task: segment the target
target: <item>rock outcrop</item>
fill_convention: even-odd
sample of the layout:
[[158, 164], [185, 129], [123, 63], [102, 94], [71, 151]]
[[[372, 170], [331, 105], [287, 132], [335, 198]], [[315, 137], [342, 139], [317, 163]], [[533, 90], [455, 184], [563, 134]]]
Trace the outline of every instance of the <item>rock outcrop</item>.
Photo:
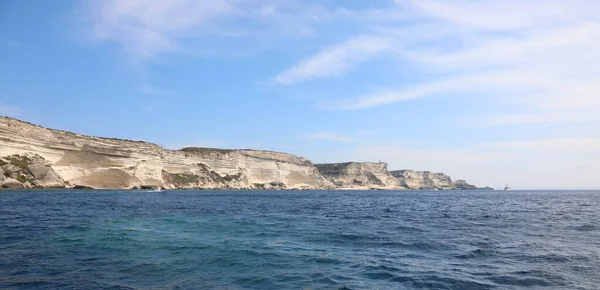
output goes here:
[[403, 187], [410, 189], [422, 190], [445, 189], [453, 189], [454, 185], [450, 176], [446, 175], [442, 173], [432, 173], [428, 171], [399, 170], [398, 170], [394, 171], [390, 171], [391, 175], [398, 179]]
[[316, 164], [315, 165], [323, 175], [339, 188], [342, 189], [396, 189], [394, 190], [404, 189], [398, 180], [388, 172], [386, 163], [381, 162], [377, 163], [365, 162], [348, 162], [344, 163]]
[[475, 190], [479, 189], [478, 187], [467, 183], [465, 180], [456, 180], [454, 183], [455, 189], [460, 190]]
[[46, 161], [44, 158], [36, 154], [27, 153], [23, 155], [13, 154], [15, 155], [5, 156], [0, 158], [0, 172], [2, 175], [0, 181], [2, 188], [16, 189], [27, 188], [65, 188], [65, 181], [58, 175]]
[[457, 180], [453, 182], [450, 176], [442, 173], [434, 173], [427, 171], [402, 170], [390, 171], [390, 174], [396, 178], [400, 182], [401, 186], [408, 189], [421, 190], [479, 190], [477, 189], [486, 190], [494, 190], [488, 187], [482, 188], [469, 184], [464, 180]]
[[206, 148], [187, 148], [180, 150], [167, 150], [155, 144], [145, 142], [87, 136], [64, 131], [49, 129], [7, 117], [0, 117], [0, 165], [2, 176], [0, 181], [3, 188], [53, 188], [57, 187], [111, 189], [148, 188], [187, 189], [325, 189], [336, 187], [320, 174], [317, 168], [307, 159], [289, 154], [256, 150], [230, 150]]

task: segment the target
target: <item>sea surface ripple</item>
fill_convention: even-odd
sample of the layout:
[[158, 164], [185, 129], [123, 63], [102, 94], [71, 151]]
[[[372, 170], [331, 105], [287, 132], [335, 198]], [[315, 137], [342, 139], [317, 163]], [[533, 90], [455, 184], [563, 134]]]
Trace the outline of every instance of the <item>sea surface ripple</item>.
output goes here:
[[459, 191], [367, 191], [359, 192], [337, 191], [113, 191], [42, 190], [38, 191], [0, 191], [0, 289], [392, 289], [600, 289], [600, 191], [513, 191], [509, 192]]

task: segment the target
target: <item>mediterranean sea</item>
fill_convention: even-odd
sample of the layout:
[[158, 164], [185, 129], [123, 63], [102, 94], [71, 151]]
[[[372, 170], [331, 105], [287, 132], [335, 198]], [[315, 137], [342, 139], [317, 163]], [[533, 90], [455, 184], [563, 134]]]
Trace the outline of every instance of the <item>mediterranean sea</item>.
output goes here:
[[600, 289], [600, 191], [237, 191], [104, 191], [48, 190], [15, 191], [3, 190], [0, 194], [0, 289], [348, 289]]

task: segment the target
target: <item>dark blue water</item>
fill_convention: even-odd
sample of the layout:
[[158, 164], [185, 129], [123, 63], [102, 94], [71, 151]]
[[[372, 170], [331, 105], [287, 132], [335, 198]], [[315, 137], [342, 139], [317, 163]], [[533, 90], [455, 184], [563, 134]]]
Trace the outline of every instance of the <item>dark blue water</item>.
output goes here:
[[90, 289], [98, 288], [221, 289], [514, 289], [524, 288], [600, 289], [600, 192], [422, 192], [246, 191], [177, 191], [155, 192], [123, 191], [0, 191], [0, 288], [67, 288]]

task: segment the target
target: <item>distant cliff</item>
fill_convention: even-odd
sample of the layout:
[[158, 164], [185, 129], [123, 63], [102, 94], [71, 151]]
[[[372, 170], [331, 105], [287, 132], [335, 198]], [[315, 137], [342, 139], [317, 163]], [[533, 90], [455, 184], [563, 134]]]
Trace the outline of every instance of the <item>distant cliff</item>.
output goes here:
[[442, 173], [434, 173], [427, 171], [402, 170], [390, 171], [390, 174], [396, 178], [400, 182], [401, 186], [408, 189], [423, 190], [475, 190], [479, 189], [486, 190], [492, 190], [492, 188], [486, 187], [482, 188], [469, 184], [464, 180], [457, 180], [453, 182], [450, 176]]
[[387, 169], [387, 164], [382, 162], [377, 163], [367, 162], [349, 162], [345, 163], [315, 164], [321, 174], [338, 187], [344, 189], [406, 189], [401, 186], [400, 182], [389, 173]]

